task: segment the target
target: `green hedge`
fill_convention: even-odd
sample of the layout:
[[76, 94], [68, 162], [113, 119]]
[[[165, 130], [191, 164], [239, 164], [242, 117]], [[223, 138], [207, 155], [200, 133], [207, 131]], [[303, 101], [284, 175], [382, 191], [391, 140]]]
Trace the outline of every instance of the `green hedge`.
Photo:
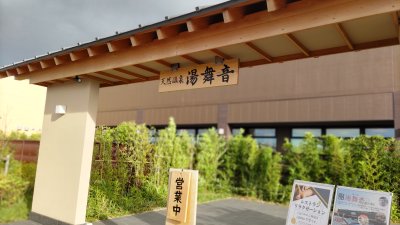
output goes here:
[[[156, 142], [152, 135], [155, 131], [144, 126], [126, 121], [115, 128], [99, 128], [96, 132], [96, 144], [94, 148], [92, 170], [87, 212], [88, 221], [104, 219], [150, 210], [159, 207], [165, 207], [166, 201], [169, 168], [186, 168], [199, 170], [200, 175], [199, 186], [199, 199], [202, 201], [234, 195], [248, 196], [268, 201], [283, 203], [288, 202], [293, 180], [298, 179], [354, 187], [394, 192], [392, 212], [392, 221], [400, 221], [400, 150], [399, 142], [393, 139], [361, 136], [353, 139], [342, 139], [331, 136], [317, 138], [307, 135], [304, 141], [297, 147], [286, 141], [283, 154], [279, 153], [268, 147], [260, 147], [253, 138], [242, 133], [227, 139], [217, 134], [216, 129], [211, 129], [200, 137], [191, 137], [186, 131], [178, 135], [172, 119], [168, 127], [158, 132]], [[0, 223], [26, 218], [31, 204], [35, 170], [35, 164], [22, 164], [12, 159], [9, 176], [0, 175]], [[10, 152], [9, 148], [1, 148], [2, 157]], [[0, 174], [3, 174], [4, 163], [0, 161]]]
[[175, 123], [171, 120], [169, 126], [158, 133], [156, 142], [152, 142], [151, 133], [155, 132], [142, 125], [131, 123], [124, 123], [113, 129], [107, 128], [99, 129], [95, 139], [100, 143], [100, 148], [95, 148], [94, 158], [101, 159], [93, 162], [93, 166], [88, 211], [89, 220], [103, 219], [124, 214], [139, 212], [166, 205], [168, 174], [168, 168], [193, 168], [199, 170], [200, 175], [199, 186], [199, 198], [203, 200], [229, 195], [249, 196], [268, 201], [286, 203], [289, 199], [292, 182], [297, 179], [376, 190], [389, 191], [395, 194], [392, 211], [392, 220], [398, 221], [400, 217], [399, 203], [400, 187], [400, 152], [399, 143], [393, 139], [361, 136], [353, 139], [342, 139], [332, 136], [315, 138], [308, 134], [303, 142], [296, 147], [286, 140], [283, 155], [268, 147], [260, 147], [252, 137], [243, 135], [243, 132], [228, 139], [218, 135], [215, 129], [211, 129], [200, 137], [190, 137], [186, 132], [177, 135]]

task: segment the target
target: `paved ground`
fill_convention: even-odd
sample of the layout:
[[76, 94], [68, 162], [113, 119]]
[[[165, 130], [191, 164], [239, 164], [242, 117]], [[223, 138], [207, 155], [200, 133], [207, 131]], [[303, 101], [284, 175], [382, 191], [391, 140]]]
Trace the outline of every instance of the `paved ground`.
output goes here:
[[[287, 207], [251, 201], [234, 199], [229, 199], [198, 205], [197, 225], [284, 225], [285, 223], [287, 211]], [[92, 225], [165, 225], [165, 210], [150, 212], [137, 215], [118, 218], [110, 220], [96, 222]], [[8, 225], [41, 225], [31, 221], [22, 221], [10, 224]]]
[[[267, 204], [251, 201], [231, 199], [202, 204], [198, 206], [197, 225], [284, 225], [286, 220], [287, 208], [282, 206]], [[165, 225], [165, 210], [162, 211], [150, 212], [138, 215], [119, 218], [111, 220], [97, 222], [93, 225]]]
[[[259, 203], [260, 202], [233, 199], [228, 199], [199, 205], [198, 208], [197, 221], [197, 225], [284, 225], [286, 217], [287, 209], [286, 207], [269, 204]], [[96, 222], [92, 225], [165, 225], [165, 210], [150, 212], [137, 215], [118, 218], [110, 220]], [[40, 224], [30, 221], [23, 221], [9, 224], [10, 225], [40, 225]]]

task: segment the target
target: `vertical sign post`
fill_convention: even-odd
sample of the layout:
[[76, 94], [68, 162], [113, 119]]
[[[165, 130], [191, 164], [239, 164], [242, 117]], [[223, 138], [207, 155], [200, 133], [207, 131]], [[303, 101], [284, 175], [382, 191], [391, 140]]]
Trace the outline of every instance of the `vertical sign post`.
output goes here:
[[293, 185], [292, 192], [290, 200], [289, 210], [286, 222], [286, 225], [327, 225], [329, 220], [331, 205], [332, 198], [334, 190], [334, 185], [324, 184], [295, 180]]
[[331, 223], [333, 225], [345, 225], [349, 224], [370, 225], [389, 225], [390, 219], [390, 214], [392, 199], [392, 193], [353, 188], [339, 186], [336, 190], [335, 201]]
[[170, 169], [169, 178], [169, 185], [167, 211], [166, 225], [196, 225], [197, 198], [198, 178], [198, 171], [192, 170], [174, 169]]

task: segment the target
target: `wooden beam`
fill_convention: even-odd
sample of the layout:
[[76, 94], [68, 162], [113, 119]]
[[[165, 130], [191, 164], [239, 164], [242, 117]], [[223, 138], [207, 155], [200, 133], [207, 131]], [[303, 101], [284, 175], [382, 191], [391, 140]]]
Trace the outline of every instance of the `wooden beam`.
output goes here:
[[158, 71], [149, 67], [143, 65], [137, 64], [133, 66], [149, 72], [154, 74], [158, 74], [157, 75], [161, 72], [159, 71]]
[[171, 63], [168, 62], [164, 60], [156, 60], [156, 62], [167, 67], [171, 68]]
[[28, 64], [28, 68], [29, 72], [31, 72], [42, 69], [40, 65], [41, 64], [37, 62], [33, 62], [35, 63]]
[[351, 40], [350, 39], [347, 33], [344, 29], [342, 25], [340, 23], [336, 23], [335, 26], [337, 30], [342, 37], [346, 44], [350, 50], [354, 50], [354, 47]]
[[148, 78], [148, 77], [132, 72], [131, 71], [120, 68], [114, 68], [113, 70], [117, 71], [124, 74], [132, 76], [136, 78], [138, 78], [142, 80], [147, 80]]
[[270, 12], [278, 10], [283, 8], [286, 7], [286, 0], [266, 0], [268, 12]]
[[203, 64], [205, 63], [188, 55], [182, 55], [181, 57], [193, 63], [198, 64]]
[[235, 26], [223, 23], [213, 27], [205, 28], [204, 32], [187, 33], [163, 41], [151, 42], [151, 44], [138, 46], [124, 51], [120, 51], [116, 54], [105, 54], [100, 56], [95, 59], [84, 59], [75, 62], [22, 75], [17, 79], [24, 79], [29, 78], [34, 83], [79, 74], [87, 74], [98, 71], [101, 71], [170, 58], [179, 55], [189, 54], [193, 53], [256, 40], [326, 25], [338, 23], [369, 16], [385, 13], [389, 13], [400, 10], [400, 1], [396, 0], [387, 0], [383, 1], [369, 0], [331, 0], [327, 1], [313, 0], [303, 0], [291, 5], [284, 10], [277, 12], [272, 16], [266, 16], [264, 11], [255, 13], [247, 16], [241, 20], [235, 22]]
[[218, 56], [219, 56], [225, 59], [230, 59], [234, 58], [230, 56], [217, 49], [210, 49], [210, 51], [217, 55]]
[[94, 46], [87, 48], [87, 50], [89, 57], [92, 57], [108, 53], [110, 52], [107, 44], [101, 44], [103, 45]]
[[83, 50], [82, 50], [74, 52], [69, 53], [69, 54], [71, 61], [75, 61], [87, 58], [89, 57], [88, 51], [85, 49]]
[[392, 16], [394, 27], [398, 36], [398, 37], [400, 41], [400, 33], [399, 18], [399, 12], [394, 12], [393, 11]]
[[188, 31], [188, 32], [192, 32], [204, 29], [208, 27], [209, 23], [208, 18], [204, 17], [201, 18], [193, 19], [187, 21], [186, 23]]
[[301, 42], [297, 40], [293, 34], [290, 33], [285, 35], [301, 52], [303, 52], [304, 55], [309, 56], [310, 56], [310, 52], [309, 51]]
[[244, 8], [240, 7], [235, 7], [237, 8], [230, 8], [223, 11], [223, 15], [224, 23], [228, 23], [236, 21], [242, 19], [244, 16]]
[[16, 68], [17, 72], [18, 75], [26, 73], [30, 72], [29, 71], [27, 67], [28, 66], [21, 66]]
[[157, 36], [156, 31], [152, 31], [154, 32], [149, 32], [138, 34], [135, 35], [130, 37], [131, 45], [134, 46], [144, 45], [144, 44], [152, 42], [153, 40], [157, 38]]
[[115, 79], [118, 79], [116, 80], [121, 81], [125, 83], [128, 83], [132, 80], [128, 79], [118, 76], [108, 73], [101, 71], [99, 71], [94, 74], [98, 74], [108, 77]]
[[180, 33], [179, 32], [178, 26], [171, 26], [167, 27], [163, 27], [159, 28], [156, 30], [158, 39], [160, 40], [176, 36]]
[[82, 74], [84, 75], [78, 75], [81, 77], [86, 78], [97, 81], [101, 83], [104, 83], [112, 85], [115, 82], [105, 79], [95, 76], [87, 74]]
[[13, 76], [18, 75], [18, 73], [16, 69], [8, 69], [10, 70], [6, 70], [6, 72], [7, 76]]
[[269, 62], [272, 62], [273, 60], [271, 56], [261, 49], [251, 42], [246, 42], [245, 44], [249, 47], [255, 51], [259, 54], [265, 59]]
[[112, 41], [107, 43], [107, 45], [109, 52], [113, 52], [125, 49], [131, 48], [133, 46], [129, 38], [125, 38], [127, 39], [123, 39]]
[[69, 55], [60, 55], [62, 56], [58, 56], [54, 57], [54, 61], [56, 65], [60, 65], [66, 63], [71, 62], [71, 59]]
[[43, 69], [55, 66], [55, 63], [53, 59], [49, 59], [45, 60], [42, 60], [39, 62], [42, 68]]

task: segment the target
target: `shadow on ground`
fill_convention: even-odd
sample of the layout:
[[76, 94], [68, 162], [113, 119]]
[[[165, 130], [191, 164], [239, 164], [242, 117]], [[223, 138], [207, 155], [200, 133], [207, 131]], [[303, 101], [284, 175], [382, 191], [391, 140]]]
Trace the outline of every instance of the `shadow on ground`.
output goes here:
[[[235, 199], [229, 199], [203, 204], [198, 206], [197, 221], [197, 225], [284, 225], [286, 220], [287, 208], [282, 206], [251, 201]], [[160, 210], [162, 211], [150, 212], [132, 216], [118, 218], [110, 220], [95, 222], [94, 225], [123, 225], [127, 224], [144, 225], [165, 225], [165, 210]]]

